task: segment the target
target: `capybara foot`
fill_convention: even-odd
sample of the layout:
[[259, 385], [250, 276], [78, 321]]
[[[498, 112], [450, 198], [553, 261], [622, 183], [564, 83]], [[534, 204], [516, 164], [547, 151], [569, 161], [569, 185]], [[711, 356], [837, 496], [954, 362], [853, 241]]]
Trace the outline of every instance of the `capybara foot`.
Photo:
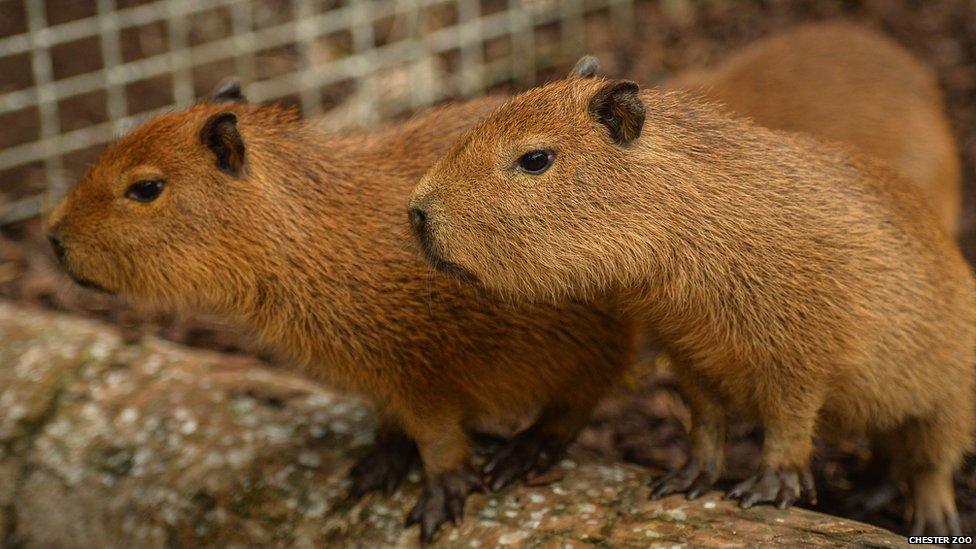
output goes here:
[[495, 453], [483, 468], [486, 484], [491, 491], [498, 491], [518, 479], [537, 476], [543, 474], [564, 456], [569, 442], [565, 438], [540, 432], [535, 429], [528, 429], [515, 437]]
[[448, 471], [427, 478], [425, 487], [413, 509], [409, 513], [405, 523], [407, 527], [418, 523], [421, 528], [420, 539], [422, 544], [431, 543], [438, 529], [443, 523], [450, 521], [455, 525], [459, 525], [463, 517], [465, 500], [470, 493], [481, 487], [480, 479], [476, 473], [466, 468]]
[[925, 535], [934, 536], [963, 536], [958, 514], [956, 510], [930, 509], [917, 510], [917, 508], [913, 514], [913, 519], [909, 536], [921, 536]]
[[686, 493], [687, 499], [695, 499], [707, 492], [719, 478], [720, 472], [717, 463], [713, 460], [702, 461], [690, 458], [682, 468], [672, 471], [656, 479], [651, 482], [651, 499], [658, 499], [674, 493]]
[[789, 508], [792, 504], [802, 496], [810, 504], [815, 504], [817, 498], [813, 477], [808, 467], [776, 469], [763, 467], [756, 475], [738, 484], [725, 496], [729, 499], [739, 499], [741, 508], [747, 509], [757, 504], [770, 503], [781, 509]]
[[962, 532], [955, 504], [955, 499], [951, 474], [940, 472], [923, 472], [916, 475], [910, 484], [913, 494], [913, 508], [912, 523], [910, 531], [911, 536], [929, 535], [934, 536], [961, 536]]
[[412, 467], [420, 459], [417, 447], [413, 440], [402, 434], [391, 434], [383, 437], [356, 463], [350, 471], [352, 485], [349, 491], [349, 499], [353, 501], [361, 499], [365, 494], [375, 491], [381, 490], [388, 496], [392, 495], [407, 475]]

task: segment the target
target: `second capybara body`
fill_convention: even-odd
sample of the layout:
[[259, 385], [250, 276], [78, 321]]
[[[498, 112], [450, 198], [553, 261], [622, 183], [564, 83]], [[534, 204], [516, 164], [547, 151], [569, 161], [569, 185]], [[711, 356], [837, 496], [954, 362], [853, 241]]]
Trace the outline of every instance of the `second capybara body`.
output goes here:
[[883, 162], [919, 188], [931, 204], [942, 227], [952, 236], [958, 231], [961, 203], [961, 162], [935, 73], [896, 42], [868, 28], [843, 21], [804, 25], [755, 42], [734, 53], [713, 67], [685, 72], [668, 83], [673, 88], [695, 90], [768, 128], [806, 133], [822, 139], [844, 143]]
[[971, 440], [976, 356], [976, 284], [962, 255], [917, 190], [887, 168], [848, 149], [799, 135], [772, 131], [726, 113], [690, 94], [641, 91], [633, 82], [576, 78], [539, 87], [513, 98], [465, 134], [421, 180], [410, 203], [415, 233], [433, 263], [517, 300], [559, 302], [611, 294], [645, 320], [654, 340], [670, 354], [676, 375], [692, 411], [692, 453], [686, 465], [656, 484], [655, 493], [706, 491], [721, 474], [728, 415], [756, 419], [765, 429], [761, 471], [729, 492], [746, 507], [766, 501], [786, 508], [800, 497], [816, 498], [809, 466], [814, 434], [866, 432], [882, 443], [894, 477], [910, 486], [914, 533], [960, 533], [951, 478]]

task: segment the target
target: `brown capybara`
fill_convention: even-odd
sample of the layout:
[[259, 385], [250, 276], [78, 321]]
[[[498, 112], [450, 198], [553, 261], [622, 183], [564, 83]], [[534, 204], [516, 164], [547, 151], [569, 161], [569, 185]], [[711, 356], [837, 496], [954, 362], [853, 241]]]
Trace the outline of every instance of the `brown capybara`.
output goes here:
[[917, 189], [889, 169], [850, 150], [799, 135], [773, 131], [728, 115], [694, 96], [676, 92], [640, 91], [636, 83], [598, 78], [571, 78], [517, 95], [463, 135], [420, 181], [409, 206], [415, 232], [431, 261], [512, 298], [537, 302], [560, 302], [610, 294], [643, 318], [655, 341], [668, 352], [693, 416], [691, 456], [684, 467], [659, 481], [654, 493], [701, 493], [715, 482], [723, 468], [723, 446], [728, 415], [756, 419], [765, 431], [761, 470], [729, 492], [746, 507], [766, 501], [785, 508], [802, 496], [816, 499], [809, 463], [814, 434], [867, 432], [888, 447], [892, 473], [911, 487], [914, 532], [960, 533], [951, 478], [971, 438], [976, 357], [976, 285], [969, 267]]
[[483, 480], [471, 470], [468, 430], [513, 431], [526, 416], [538, 419], [489, 460], [485, 472], [489, 486], [496, 490], [519, 476], [540, 473], [560, 458], [597, 401], [629, 363], [633, 345], [630, 326], [604, 308], [582, 304], [514, 306], [431, 270], [413, 242], [404, 211], [413, 183], [462, 130], [499, 101], [489, 99], [437, 109], [401, 125], [367, 136], [326, 137], [309, 129], [292, 110], [238, 103], [239, 89], [225, 86], [217, 98], [231, 102], [204, 104], [154, 118], [109, 146], [49, 219], [51, 240], [67, 271], [81, 283], [159, 307], [202, 309], [225, 315], [252, 330], [259, 341], [280, 351], [318, 379], [372, 399], [382, 416], [377, 445], [352, 471], [354, 496], [379, 488], [392, 493], [419, 453], [426, 475], [425, 488], [407, 523], [420, 522], [422, 539], [429, 542], [443, 521], [460, 521], [466, 496]]
[[829, 22], [801, 26], [751, 44], [711, 68], [683, 73], [669, 83], [669, 87], [696, 90], [765, 127], [781, 130], [803, 132], [818, 138], [844, 143], [880, 160], [918, 187], [929, 200], [943, 228], [952, 236], [957, 234], [961, 204], [960, 160], [936, 77], [930, 69], [903, 47], [881, 34], [864, 27], [845, 22]]

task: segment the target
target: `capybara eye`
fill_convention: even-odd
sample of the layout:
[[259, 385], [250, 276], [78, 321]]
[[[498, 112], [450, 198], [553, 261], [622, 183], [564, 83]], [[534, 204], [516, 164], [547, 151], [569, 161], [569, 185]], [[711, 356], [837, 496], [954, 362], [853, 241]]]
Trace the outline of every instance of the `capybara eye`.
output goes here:
[[520, 170], [531, 175], [538, 175], [546, 171], [553, 163], [555, 156], [554, 151], [544, 150], [535, 150], [524, 154], [517, 160], [517, 165]]
[[130, 199], [139, 202], [146, 203], [154, 201], [161, 193], [164, 187], [164, 182], [161, 180], [141, 180], [131, 185], [126, 191], [125, 196]]

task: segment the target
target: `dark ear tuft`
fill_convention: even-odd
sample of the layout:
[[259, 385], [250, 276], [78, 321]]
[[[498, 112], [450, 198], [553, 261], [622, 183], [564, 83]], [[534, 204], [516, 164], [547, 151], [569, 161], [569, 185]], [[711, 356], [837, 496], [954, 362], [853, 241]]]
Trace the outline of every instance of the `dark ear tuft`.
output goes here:
[[243, 171], [245, 159], [245, 146], [237, 127], [237, 116], [230, 112], [222, 112], [212, 115], [204, 124], [200, 133], [201, 142], [215, 155], [216, 165], [220, 170], [234, 177], [239, 177]]
[[242, 93], [240, 81], [237, 77], [229, 77], [222, 80], [214, 89], [211, 93], [207, 101], [211, 103], [246, 103], [247, 100]]
[[589, 103], [589, 110], [596, 120], [607, 127], [611, 138], [615, 143], [623, 145], [631, 142], [640, 136], [645, 118], [645, 107], [639, 96], [639, 86], [635, 82], [618, 80], [609, 82], [593, 95]]
[[599, 61], [595, 56], [589, 55], [585, 55], [579, 59], [574, 67], [568, 75], [569, 78], [573, 77], [588, 78], [594, 77], [597, 73], [599, 69]]

